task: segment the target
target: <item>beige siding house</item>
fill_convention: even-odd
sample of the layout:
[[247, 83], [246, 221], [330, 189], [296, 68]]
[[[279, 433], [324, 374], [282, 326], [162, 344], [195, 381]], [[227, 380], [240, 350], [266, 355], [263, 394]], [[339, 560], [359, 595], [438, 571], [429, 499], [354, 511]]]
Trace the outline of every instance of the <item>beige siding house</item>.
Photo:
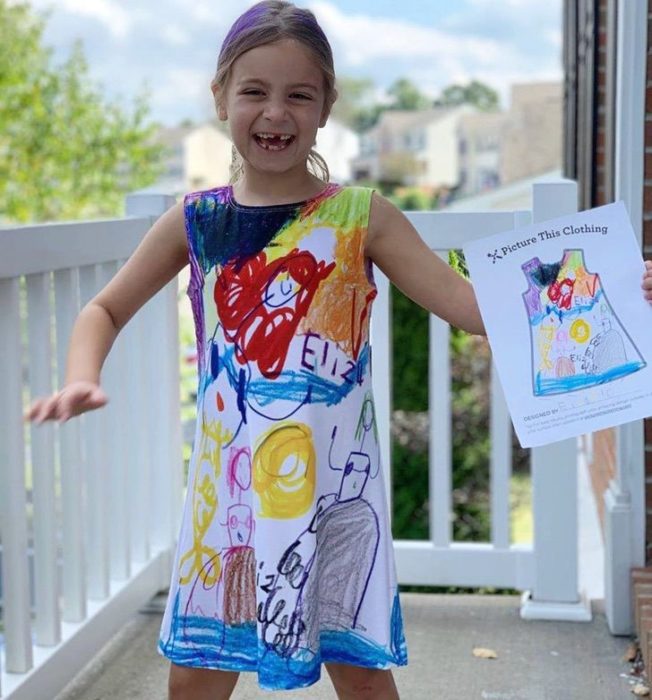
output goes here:
[[501, 184], [501, 154], [505, 128], [509, 117], [503, 112], [481, 112], [462, 115], [460, 120], [459, 131], [460, 173], [459, 179], [461, 196], [471, 196], [495, 188]]
[[192, 130], [184, 139], [183, 145], [184, 159], [184, 177], [187, 189], [192, 190], [208, 189], [228, 182], [232, 148], [230, 139], [226, 133], [212, 124], [205, 124]]
[[561, 82], [539, 82], [513, 85], [511, 91], [511, 103], [505, 128], [502, 150], [500, 181], [504, 184], [532, 176], [559, 167], [562, 161], [562, 142], [563, 88]]
[[368, 179], [417, 186], [440, 187], [454, 187], [459, 183], [460, 157], [458, 145], [458, 134], [460, 118], [474, 110], [467, 105], [450, 108], [435, 108], [424, 110], [390, 110], [383, 113], [377, 125], [362, 135], [360, 157], [354, 161], [355, 179]]

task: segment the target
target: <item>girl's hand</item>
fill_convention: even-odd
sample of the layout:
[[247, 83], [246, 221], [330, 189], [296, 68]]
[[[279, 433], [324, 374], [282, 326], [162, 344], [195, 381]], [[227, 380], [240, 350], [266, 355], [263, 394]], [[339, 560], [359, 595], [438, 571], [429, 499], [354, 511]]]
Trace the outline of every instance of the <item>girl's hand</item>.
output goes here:
[[641, 286], [643, 290], [644, 297], [648, 302], [652, 303], [652, 261], [646, 259], [645, 264], [645, 271], [643, 277]]
[[48, 397], [43, 397], [35, 400], [24, 415], [24, 419], [38, 423], [48, 420], [58, 420], [62, 422], [82, 413], [102, 407], [108, 402], [108, 397], [100, 386], [91, 381], [79, 380], [66, 385], [63, 389]]

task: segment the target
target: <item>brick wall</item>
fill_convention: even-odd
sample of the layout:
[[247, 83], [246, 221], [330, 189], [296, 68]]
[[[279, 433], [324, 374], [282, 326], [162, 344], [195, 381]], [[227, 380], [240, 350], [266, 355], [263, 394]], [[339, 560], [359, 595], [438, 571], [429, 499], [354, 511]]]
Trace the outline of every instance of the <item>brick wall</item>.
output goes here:
[[[615, 53], [615, 33], [610, 25], [610, 12], [615, 10], [615, 3], [610, 0], [598, 0], [596, 11], [597, 36], [595, 58], [595, 156], [594, 165], [595, 171], [594, 196], [590, 206], [599, 206], [614, 201], [613, 170], [614, 147], [613, 140], [613, 114], [615, 107], [612, 84], [613, 78], [610, 61]], [[594, 492], [600, 521], [604, 536], [604, 494], [610, 481], [615, 475], [616, 464], [615, 431], [611, 429], [595, 433], [593, 437], [593, 462], [590, 469], [591, 482]]]
[[[643, 236], [644, 257], [652, 260], [652, 0], [648, 4], [648, 47], [646, 85], [645, 148], [644, 177]], [[645, 442], [646, 456], [645, 460], [646, 486], [646, 565], [652, 565], [652, 420], [645, 419]]]

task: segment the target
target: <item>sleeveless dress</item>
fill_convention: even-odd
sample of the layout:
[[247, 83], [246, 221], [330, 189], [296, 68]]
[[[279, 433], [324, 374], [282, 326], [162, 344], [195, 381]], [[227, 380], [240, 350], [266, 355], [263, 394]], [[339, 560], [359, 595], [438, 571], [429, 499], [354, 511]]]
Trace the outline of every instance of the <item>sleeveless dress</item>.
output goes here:
[[230, 186], [186, 195], [185, 212], [191, 271], [188, 291], [194, 316], [198, 354], [197, 422], [188, 478], [188, 488], [168, 599], [158, 646], [160, 654], [182, 666], [258, 672], [258, 684], [267, 690], [306, 687], [319, 680], [322, 662], [335, 662], [382, 669], [407, 663], [407, 659], [371, 382], [370, 311], [376, 293], [371, 263], [363, 254], [373, 189], [329, 184], [320, 195], [300, 203], [259, 207], [237, 204]]
[[537, 256], [521, 265], [529, 285], [523, 297], [530, 324], [532, 361], [533, 393], [536, 397], [566, 393], [613, 381], [633, 373], [645, 367], [646, 363], [618, 318], [608, 299], [598, 274], [587, 272], [582, 249], [565, 250], [560, 262], [542, 263]]

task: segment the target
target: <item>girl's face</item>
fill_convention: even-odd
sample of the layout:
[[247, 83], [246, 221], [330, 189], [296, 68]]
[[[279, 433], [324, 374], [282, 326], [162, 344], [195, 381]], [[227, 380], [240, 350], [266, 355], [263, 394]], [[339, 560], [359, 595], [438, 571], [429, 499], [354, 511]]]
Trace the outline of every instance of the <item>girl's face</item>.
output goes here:
[[305, 172], [307, 159], [315, 141], [317, 129], [325, 125], [328, 115], [323, 74], [306, 48], [295, 40], [288, 39], [252, 49], [242, 55], [233, 63], [230, 76], [223, 95], [214, 90], [218, 108], [218, 116], [223, 121], [228, 119], [233, 143], [247, 165], [257, 171], [276, 175], [283, 173]]

